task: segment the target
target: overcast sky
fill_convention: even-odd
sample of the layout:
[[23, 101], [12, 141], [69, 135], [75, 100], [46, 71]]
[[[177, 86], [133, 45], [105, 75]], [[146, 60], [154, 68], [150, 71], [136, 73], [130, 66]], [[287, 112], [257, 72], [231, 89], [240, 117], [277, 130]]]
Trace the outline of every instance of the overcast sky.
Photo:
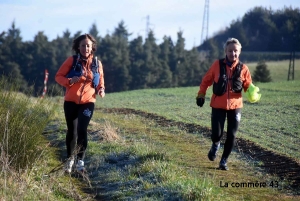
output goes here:
[[[132, 35], [130, 39], [136, 38], [140, 34], [144, 39], [147, 27], [153, 30], [158, 44], [162, 41], [163, 36], [170, 36], [175, 43], [177, 36], [177, 31], [183, 30], [183, 36], [186, 40], [186, 49], [190, 49], [195, 45], [199, 45], [201, 41], [202, 26], [203, 20], [205, 0], [81, 0], [0, 0], [0, 32], [6, 31], [10, 28], [13, 21], [15, 21], [16, 27], [20, 29], [23, 41], [32, 41], [34, 37], [39, 31], [43, 31], [50, 41], [61, 35], [68, 29], [72, 35], [79, 31], [83, 33], [88, 32], [94, 22], [97, 26], [100, 36], [113, 32], [115, 28], [122, 19], [124, 21], [127, 29]], [[300, 8], [300, 0], [209, 0], [209, 16], [208, 37], [212, 36], [217, 32], [229, 26], [232, 21], [242, 17], [247, 12], [256, 6], [270, 7], [274, 10], [282, 9], [285, 7]], [[146, 19], [149, 15], [149, 20]]]

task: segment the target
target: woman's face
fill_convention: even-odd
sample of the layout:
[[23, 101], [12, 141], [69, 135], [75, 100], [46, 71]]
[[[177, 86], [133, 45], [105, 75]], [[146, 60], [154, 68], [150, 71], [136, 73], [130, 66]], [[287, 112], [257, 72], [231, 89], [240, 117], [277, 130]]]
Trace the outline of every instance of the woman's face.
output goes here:
[[81, 55], [85, 58], [89, 57], [89, 56], [92, 52], [92, 45], [93, 45], [92, 41], [87, 38], [85, 39], [81, 41], [80, 40], [79, 47], [80, 48], [78, 48], [80, 52]]
[[225, 53], [229, 61], [232, 62], [236, 61], [238, 59], [241, 52], [241, 47], [239, 45], [232, 43], [230, 43], [226, 48]]

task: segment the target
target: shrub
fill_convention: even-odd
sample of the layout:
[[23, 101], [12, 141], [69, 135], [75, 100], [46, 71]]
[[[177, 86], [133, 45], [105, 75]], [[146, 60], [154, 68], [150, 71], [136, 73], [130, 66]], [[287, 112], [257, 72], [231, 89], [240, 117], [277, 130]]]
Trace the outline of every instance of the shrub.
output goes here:
[[0, 133], [0, 154], [5, 154], [8, 159], [10, 166], [17, 170], [19, 170], [27, 167], [30, 168], [41, 154], [43, 150], [43, 146], [45, 143], [42, 133], [47, 124], [52, 112], [52, 104], [45, 99], [34, 99], [24, 94], [17, 92], [19, 88], [13, 81], [13, 79], [6, 78], [2, 76], [0, 79]]
[[259, 61], [254, 72], [253, 80], [256, 82], [271, 82], [272, 80], [270, 75], [270, 71], [267, 69], [267, 65], [266, 65], [265, 61]]

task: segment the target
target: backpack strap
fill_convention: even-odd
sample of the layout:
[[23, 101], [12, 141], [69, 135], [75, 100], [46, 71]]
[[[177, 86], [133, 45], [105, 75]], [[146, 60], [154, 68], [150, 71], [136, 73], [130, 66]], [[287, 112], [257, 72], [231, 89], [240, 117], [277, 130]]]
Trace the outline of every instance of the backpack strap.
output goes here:
[[98, 73], [98, 70], [99, 66], [97, 57], [96, 55], [93, 59], [91, 69], [93, 73]]
[[231, 77], [240, 76], [242, 67], [243, 67], [243, 63], [239, 61], [239, 62], [236, 67], [236, 68], [233, 73], [233, 76]]
[[219, 63], [220, 69], [219, 77], [217, 82], [213, 82], [213, 93], [217, 96], [221, 96], [226, 93], [227, 89], [227, 85], [228, 81], [226, 71], [226, 65], [223, 61], [225, 60], [223, 59], [219, 59]]
[[78, 66], [81, 68], [79, 69], [78, 70], [77, 65], [80, 58], [80, 54], [76, 55], [73, 55], [73, 62], [71, 67], [67, 75], [66, 76], [67, 78], [71, 78], [75, 76], [81, 76], [82, 74], [82, 66]]
[[239, 61], [238, 66], [240, 71], [242, 69], [243, 65], [243, 63]]
[[100, 74], [98, 71], [99, 66], [99, 62], [98, 61], [97, 56], [93, 58], [93, 62], [92, 63], [91, 68], [93, 75], [93, 86], [95, 89], [97, 94], [97, 88], [99, 84]]
[[73, 55], [73, 59], [72, 68], [74, 68], [74, 70], [76, 66], [79, 61], [80, 57], [80, 56], [79, 52], [77, 55]]
[[[226, 74], [226, 64], [223, 62], [225, 58], [221, 59], [219, 59], [220, 72], [220, 76], [222, 73], [222, 75]], [[233, 77], [234, 76], [238, 74], [239, 75], [241, 71], [243, 64], [240, 60], [239, 62], [236, 67], [236, 68], [233, 73]]]
[[225, 58], [221, 59], [219, 59], [220, 73], [220, 77], [222, 75], [226, 75], [226, 64], [223, 62]]
[[[98, 71], [99, 65], [99, 63], [97, 57], [94, 57], [91, 66], [91, 70], [93, 74], [93, 81], [92, 79], [93, 86], [96, 90], [96, 94], [97, 92], [97, 87], [99, 84], [100, 75]], [[80, 54], [76, 55], [73, 55], [73, 60], [72, 67], [70, 71], [67, 75], [68, 78], [70, 78], [76, 75], [77, 77], [78, 72], [74, 72], [76, 71], [76, 68], [80, 58]]]

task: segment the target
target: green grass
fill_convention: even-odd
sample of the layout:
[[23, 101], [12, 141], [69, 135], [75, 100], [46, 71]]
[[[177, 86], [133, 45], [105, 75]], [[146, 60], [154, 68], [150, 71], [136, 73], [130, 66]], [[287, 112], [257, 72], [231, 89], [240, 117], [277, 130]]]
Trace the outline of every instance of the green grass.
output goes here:
[[13, 79], [8, 79], [2, 76], [0, 79], [0, 98], [1, 102], [0, 107], [0, 184], [0, 200], [57, 200], [61, 201], [72, 200], [80, 198], [78, 195], [80, 191], [77, 185], [70, 186], [69, 182], [76, 185], [76, 181], [72, 178], [56, 174], [49, 175], [50, 170], [61, 163], [57, 157], [55, 148], [49, 146], [49, 142], [42, 133], [48, 125], [51, 118], [56, 118], [55, 109], [55, 100], [35, 98], [27, 94], [18, 93], [18, 86], [14, 83]]
[[45, 143], [41, 134], [44, 128], [47, 124], [51, 115], [53, 103], [44, 99], [35, 99], [28, 95], [16, 92], [17, 87], [13, 84], [12, 80], [2, 77], [0, 80], [1, 89], [0, 90], [0, 98], [1, 102], [0, 107], [0, 129], [1, 133], [0, 138], [0, 143], [1, 153], [6, 155], [9, 159], [10, 166], [17, 170], [21, 170], [27, 167], [30, 168], [43, 151], [40, 145]]
[[[165, 200], [169, 199], [190, 200], [296, 200], [300, 197], [289, 196], [285, 188], [287, 183], [264, 172], [256, 165], [261, 162], [248, 159], [236, 152], [232, 153], [229, 161], [230, 171], [216, 171], [220, 155], [215, 163], [207, 160], [207, 152], [211, 144], [210, 139], [204, 137], [199, 133], [191, 134], [174, 127], [161, 127], [154, 121], [131, 114], [104, 113], [100, 110], [96, 110], [89, 128], [89, 143], [86, 162], [90, 178], [76, 178], [63, 174], [62, 162], [65, 151], [64, 143], [66, 127], [62, 105], [62, 97], [45, 100], [34, 99], [26, 95], [11, 93], [10, 88], [3, 87], [0, 95], [2, 102], [0, 124], [3, 133], [0, 143], [0, 198], [7, 200], [93, 200], [93, 196], [103, 200], [124, 200], [128, 199], [143, 200]], [[260, 88], [262, 95], [261, 101], [252, 105], [245, 100], [242, 112], [242, 120], [237, 137], [248, 139], [267, 149], [277, 153], [289, 156], [299, 161], [300, 115], [298, 64], [296, 63], [295, 81], [286, 82], [287, 69], [280, 69], [289, 62], [267, 62], [272, 78], [277, 82], [267, 83], [254, 83]], [[199, 87], [139, 90], [117, 93], [108, 93], [104, 99], [98, 98], [96, 108], [130, 108], [156, 114], [177, 121], [196, 124], [210, 128], [210, 117], [211, 109], [209, 105], [211, 90], [208, 91], [204, 107], [200, 108], [196, 106], [195, 99]], [[25, 160], [17, 160], [6, 154], [8, 149], [7, 142], [14, 138], [15, 153], [25, 150], [30, 151], [23, 156], [30, 155], [34, 160], [27, 166]], [[265, 182], [269, 184], [273, 181], [279, 181], [279, 188], [237, 188], [230, 186], [231, 183], [240, 184], [246, 182]], [[54, 106], [53, 110], [48, 108], [54, 103], [60, 103]], [[18, 133], [22, 133], [21, 138], [16, 137]], [[227, 182], [230, 187], [223, 187]], [[16, 166], [20, 161], [22, 165]], [[84, 194], [89, 191], [91, 195]]]
[[[267, 67], [270, 72], [271, 76], [273, 82], [276, 82], [287, 81], [288, 75], [289, 65], [289, 60], [285, 60], [281, 61], [270, 61], [266, 62]], [[295, 69], [294, 76], [294, 80], [300, 80], [300, 60], [298, 59], [299, 60], [295, 60]], [[254, 72], [257, 65], [257, 63], [252, 62], [250, 63], [246, 63], [246, 64], [249, 68], [252, 74], [252, 76]]]
[[[233, 153], [230, 160], [230, 172], [218, 171], [215, 168], [219, 162], [211, 162], [207, 160], [207, 151], [210, 146], [210, 140], [202, 137], [201, 135], [192, 135], [176, 128], [170, 127], [161, 127], [151, 120], [142, 118], [131, 114], [119, 114], [95, 112], [93, 119], [93, 124], [98, 124], [99, 133], [106, 132], [102, 122], [109, 122], [117, 134], [121, 137], [120, 140], [107, 142], [99, 141], [90, 143], [88, 149], [89, 167], [92, 177], [92, 185], [96, 188], [99, 186], [102, 190], [97, 191], [97, 197], [106, 200], [125, 200], [129, 198], [139, 200], [163, 200], [167, 199], [192, 200], [293, 200], [278, 190], [279, 188], [234, 188], [230, 186], [231, 183], [256, 182], [265, 182], [269, 183], [277, 179], [258, 171], [252, 162], [241, 158], [237, 153]], [[90, 139], [94, 138], [95, 132], [91, 127], [91, 131]], [[284, 183], [280, 182], [280, 189], [283, 188]], [[226, 182], [229, 183], [229, 187], [224, 187]], [[223, 181], [223, 188], [219, 183]]]
[[[249, 139], [263, 147], [281, 154], [289, 156], [299, 160], [300, 156], [299, 148], [300, 132], [300, 104], [299, 100], [300, 94], [300, 81], [282, 81], [284, 82], [260, 83], [255, 84], [260, 88], [262, 96], [260, 102], [251, 104], [244, 99], [244, 107], [242, 110], [242, 118], [241, 123], [237, 137]], [[204, 107], [198, 108], [195, 102], [195, 98], [199, 87], [187, 87], [185, 88], [159, 89], [138, 90], [118, 93], [107, 94], [105, 98], [97, 102], [97, 107], [108, 108], [131, 108], [157, 114], [173, 120], [188, 123], [193, 123], [210, 128], [210, 119], [211, 109], [209, 105], [211, 93], [209, 89]]]
[[[113, 114], [102, 114], [96, 112], [94, 117], [97, 122], [99, 118], [105, 118], [115, 123], [114, 126], [118, 128], [126, 142], [131, 142], [141, 141], [149, 144], [146, 146], [162, 146], [157, 149], [164, 153], [164, 161], [170, 161], [170, 164], [180, 167], [189, 172], [189, 179], [194, 177], [198, 179], [201, 178], [209, 182], [206, 189], [211, 189], [210, 200], [295, 200], [299, 199], [287, 196], [283, 192], [273, 188], [259, 189], [220, 187], [220, 182], [224, 183], [229, 182], [242, 183], [246, 181], [254, 182], [254, 181], [270, 183], [280, 179], [271, 177], [257, 168], [258, 161], [247, 160], [242, 156], [237, 153], [233, 153], [230, 159], [230, 165], [231, 169], [229, 173], [214, 171], [217, 164], [208, 162], [206, 154], [211, 142], [199, 133], [195, 135], [188, 134], [171, 127], [169, 128], [160, 128], [149, 120], [145, 120], [144, 124], [140, 125], [137, 121], [129, 121], [135, 118], [126, 113], [123, 118], [127, 120], [118, 119], [123, 115]], [[267, 83], [256, 83], [260, 88], [262, 95], [260, 102], [252, 104], [245, 99], [242, 114], [242, 122], [238, 133], [238, 137], [248, 139], [267, 149], [277, 153], [289, 156], [299, 161], [300, 156], [299, 152], [300, 144], [299, 146], [300, 130], [299, 126], [300, 118], [299, 110], [300, 80], [287, 82], [287, 81]], [[208, 91], [204, 108], [197, 107], [195, 103], [195, 98], [199, 87], [187, 87], [185, 88], [159, 89], [138, 90], [118, 93], [107, 94], [104, 99], [99, 99], [97, 103], [97, 107], [104, 108], [130, 108], [156, 114], [172, 120], [188, 123], [192, 123], [204, 126], [210, 128], [210, 121], [211, 109], [209, 105], [211, 90]], [[187, 192], [189, 184], [178, 192]], [[287, 184], [280, 180], [280, 189]], [[197, 186], [196, 183], [202, 183], [200, 179], [191, 186]], [[116, 178], [123, 177], [115, 172]], [[175, 170], [175, 178], [179, 177]], [[156, 172], [153, 168], [150, 172]], [[110, 149], [112, 153], [114, 148]], [[175, 179], [173, 184], [176, 184]]]

